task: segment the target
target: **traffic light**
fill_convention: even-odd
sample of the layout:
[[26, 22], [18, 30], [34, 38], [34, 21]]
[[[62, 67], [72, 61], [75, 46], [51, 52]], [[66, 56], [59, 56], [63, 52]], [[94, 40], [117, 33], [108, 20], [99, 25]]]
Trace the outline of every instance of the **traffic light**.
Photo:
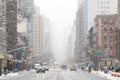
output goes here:
[[92, 51], [90, 49], [88, 52], [89, 55], [92, 55]]
[[32, 48], [30, 48], [29, 50], [30, 54], [32, 52]]

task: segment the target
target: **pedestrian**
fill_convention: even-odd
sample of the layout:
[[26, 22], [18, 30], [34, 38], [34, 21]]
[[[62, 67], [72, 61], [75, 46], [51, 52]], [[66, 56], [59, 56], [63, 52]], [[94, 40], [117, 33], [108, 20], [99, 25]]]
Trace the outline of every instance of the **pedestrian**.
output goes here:
[[4, 74], [7, 75], [7, 65], [5, 65], [4, 68]]
[[92, 65], [88, 64], [88, 71], [90, 74], [91, 70], [91, 66]]

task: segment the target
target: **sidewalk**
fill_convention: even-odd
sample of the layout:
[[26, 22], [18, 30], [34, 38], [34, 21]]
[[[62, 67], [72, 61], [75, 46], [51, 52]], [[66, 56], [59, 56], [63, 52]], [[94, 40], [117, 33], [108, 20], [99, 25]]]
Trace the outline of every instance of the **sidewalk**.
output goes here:
[[106, 78], [112, 80], [120, 80], [120, 78], [116, 77], [113, 77], [111, 74], [114, 72], [109, 72], [106, 74], [102, 71], [93, 71], [90, 73], [94, 74], [98, 75], [98, 76]]

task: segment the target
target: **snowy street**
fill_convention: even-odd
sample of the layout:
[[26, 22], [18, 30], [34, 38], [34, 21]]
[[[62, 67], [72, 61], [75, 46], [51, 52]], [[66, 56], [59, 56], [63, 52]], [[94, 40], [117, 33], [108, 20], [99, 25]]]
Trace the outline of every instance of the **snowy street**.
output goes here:
[[111, 79], [106, 79], [97, 75], [93, 73], [90, 73], [90, 74], [86, 71], [61, 71], [63, 70], [57, 71], [49, 71], [44, 74], [43, 73], [39, 73], [37, 74], [35, 70], [30, 70], [32, 71], [26, 71], [19, 73], [14, 74], [16, 73], [12, 74], [14, 75], [10, 74], [12, 75], [2, 76], [1, 75], [0, 80], [97, 80], [95, 79], [100, 80], [109, 80]]

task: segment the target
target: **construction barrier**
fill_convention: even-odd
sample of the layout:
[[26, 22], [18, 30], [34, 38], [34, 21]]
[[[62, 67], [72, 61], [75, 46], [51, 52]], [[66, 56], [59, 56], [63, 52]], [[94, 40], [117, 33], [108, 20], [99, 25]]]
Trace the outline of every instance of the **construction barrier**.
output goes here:
[[119, 77], [120, 79], [120, 73], [114, 73], [116, 72], [110, 74], [114, 77]]

